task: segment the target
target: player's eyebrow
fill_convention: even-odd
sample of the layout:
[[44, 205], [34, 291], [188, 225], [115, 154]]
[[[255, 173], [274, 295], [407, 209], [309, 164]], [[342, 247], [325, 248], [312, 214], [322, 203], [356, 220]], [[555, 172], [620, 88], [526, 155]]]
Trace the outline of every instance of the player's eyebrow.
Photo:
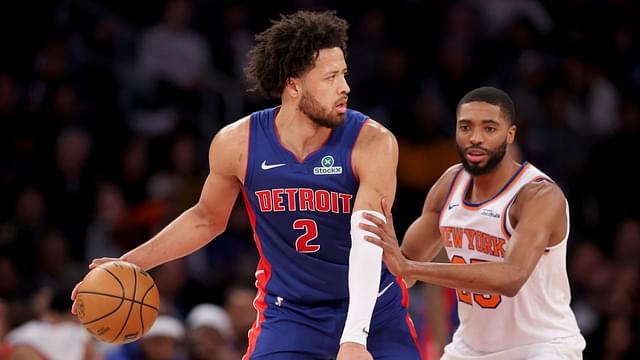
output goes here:
[[[484, 124], [496, 125], [497, 126], [501, 124], [497, 121], [492, 119], [485, 119], [480, 121]], [[456, 122], [466, 124], [471, 123], [471, 120], [462, 118], [464, 119], [460, 119]]]
[[324, 76], [332, 75], [336, 75], [340, 73], [347, 73], [348, 71], [348, 69], [346, 67], [342, 69], [335, 69], [327, 70], [324, 74]]

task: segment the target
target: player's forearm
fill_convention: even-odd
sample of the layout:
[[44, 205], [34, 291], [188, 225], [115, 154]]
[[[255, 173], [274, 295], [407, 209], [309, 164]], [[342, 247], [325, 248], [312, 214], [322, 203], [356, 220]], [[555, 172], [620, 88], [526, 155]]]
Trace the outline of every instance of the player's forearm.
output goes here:
[[518, 266], [502, 262], [491, 262], [471, 264], [455, 264], [429, 263], [412, 261], [408, 261], [407, 265], [403, 272], [403, 277], [406, 277], [446, 287], [476, 292], [495, 293], [507, 296], [515, 296], [526, 279], [523, 270]]
[[[340, 344], [347, 342], [353, 342], [366, 346], [370, 322], [377, 298], [377, 293], [379, 289], [381, 273], [382, 252], [381, 248], [364, 240], [365, 232], [358, 225], [366, 221], [362, 216], [363, 211], [357, 211], [352, 214], [351, 223], [351, 229], [352, 247], [350, 252], [348, 277], [349, 287], [349, 306]], [[385, 215], [377, 212], [367, 211], [383, 220]]]
[[[401, 248], [401, 252], [407, 259], [420, 262], [427, 262], [433, 260], [442, 248], [442, 243], [438, 240], [425, 243], [425, 236], [417, 236], [416, 231], [410, 227], [405, 235]], [[415, 283], [416, 279], [409, 278], [405, 276], [402, 276], [407, 287], [412, 287]]]
[[442, 243], [439, 241], [433, 241], [425, 245], [424, 242], [424, 237], [421, 245], [417, 242], [412, 242], [408, 241], [406, 236], [400, 249], [405, 257], [411, 260], [425, 262], [432, 261], [443, 247]]
[[216, 222], [216, 219], [212, 219], [203, 209], [196, 205], [183, 213], [175, 219], [156, 235], [146, 242], [134, 249], [121, 256], [121, 259], [136, 264], [146, 270], [150, 269], [164, 263], [187, 255], [199, 249], [210, 241], [224, 231], [225, 225], [223, 222]]

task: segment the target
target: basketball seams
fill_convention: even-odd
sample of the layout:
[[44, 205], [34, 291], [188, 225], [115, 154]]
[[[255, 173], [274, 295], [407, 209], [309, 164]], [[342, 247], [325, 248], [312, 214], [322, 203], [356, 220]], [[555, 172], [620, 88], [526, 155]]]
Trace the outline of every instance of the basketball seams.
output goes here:
[[124, 299], [125, 299], [125, 292], [124, 285], [120, 279], [113, 273], [108, 269], [103, 267], [98, 268], [102, 270], [103, 270], [110, 274], [118, 283], [119, 284], [122, 291], [122, 295], [121, 298]]
[[110, 316], [118, 311], [122, 305], [125, 299], [120, 297], [105, 294], [101, 293], [83, 292], [77, 294], [99, 295], [120, 298], [120, 302], [116, 308], [115, 306], [115, 309], [108, 313], [104, 315], [90, 321], [86, 322], [81, 322], [82, 325], [89, 325], [93, 323], [106, 318]]
[[133, 272], [133, 289], [131, 303], [127, 316], [123, 322], [123, 324], [120, 330], [113, 340], [111, 341], [114, 342], [119, 338], [127, 324], [131, 314], [134, 305], [137, 286], [137, 273], [136, 269], [132, 266], [130, 266], [130, 267]]
[[[118, 308], [122, 305], [122, 302], [127, 301], [143, 306], [145, 306], [154, 310], [159, 311], [159, 309], [152, 305], [142, 302], [144, 300], [144, 296], [140, 301], [126, 298], [123, 298], [119, 296], [99, 292], [85, 291], [81, 291], [77, 293], [79, 294], [78, 295], [84, 294], [89, 295], [98, 295], [113, 298], [117, 298], [122, 300]], [[152, 285], [147, 292], [151, 290], [156, 285]], [[96, 320], [92, 320], [91, 322], [92, 322]], [[89, 324], [87, 323], [82, 323], [85, 324]]]
[[[102, 316], [88, 322], [83, 322], [82, 325], [88, 325], [100, 320], [104, 319], [118, 311], [124, 302], [125, 298], [124, 296], [125, 294], [124, 286], [120, 279], [108, 269], [103, 267], [98, 267], [98, 269], [106, 271], [110, 275], [114, 278], [120, 287], [121, 288], [122, 296], [119, 297], [114, 295], [108, 295], [112, 297], [120, 298], [120, 302], [116, 308], [110, 312]], [[77, 294], [83, 294], [87, 293], [88, 294], [92, 292], [81, 291]], [[101, 293], [95, 293], [96, 295], [98, 294], [102, 295], [107, 296], [107, 294]]]
[[[140, 300], [140, 303], [151, 307], [155, 309], [153, 306], [148, 305], [144, 303], [144, 301], [146, 297], [149, 293], [155, 286], [155, 284], [152, 284], [144, 293]], [[145, 332], [144, 320], [143, 313], [143, 308], [144, 307], [140, 306], [140, 319], [141, 323], [142, 331]], [[156, 311], [158, 311], [157, 308]]]

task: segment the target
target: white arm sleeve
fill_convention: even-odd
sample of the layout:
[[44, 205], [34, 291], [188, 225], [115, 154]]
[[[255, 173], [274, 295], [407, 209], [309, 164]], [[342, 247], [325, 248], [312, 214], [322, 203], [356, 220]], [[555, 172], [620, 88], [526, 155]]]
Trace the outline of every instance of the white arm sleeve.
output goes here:
[[355, 342], [366, 346], [366, 342], [373, 311], [377, 298], [381, 274], [382, 248], [369, 242], [364, 239], [365, 235], [378, 237], [374, 234], [359, 228], [359, 223], [374, 224], [364, 219], [363, 214], [366, 212], [375, 216], [386, 222], [384, 215], [379, 212], [369, 210], [365, 211], [360, 210], [353, 213], [351, 217], [351, 234], [352, 246], [350, 251], [348, 276], [349, 292], [349, 306], [345, 325], [340, 343], [349, 342]]

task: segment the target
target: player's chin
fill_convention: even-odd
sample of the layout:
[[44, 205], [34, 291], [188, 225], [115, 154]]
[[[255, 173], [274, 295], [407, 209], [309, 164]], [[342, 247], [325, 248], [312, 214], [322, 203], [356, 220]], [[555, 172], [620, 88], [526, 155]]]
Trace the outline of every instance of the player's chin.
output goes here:
[[339, 114], [332, 114], [332, 116], [330, 118], [330, 127], [332, 128], [336, 128], [340, 127], [344, 124], [345, 120], [345, 114], [341, 114], [337, 113]]

